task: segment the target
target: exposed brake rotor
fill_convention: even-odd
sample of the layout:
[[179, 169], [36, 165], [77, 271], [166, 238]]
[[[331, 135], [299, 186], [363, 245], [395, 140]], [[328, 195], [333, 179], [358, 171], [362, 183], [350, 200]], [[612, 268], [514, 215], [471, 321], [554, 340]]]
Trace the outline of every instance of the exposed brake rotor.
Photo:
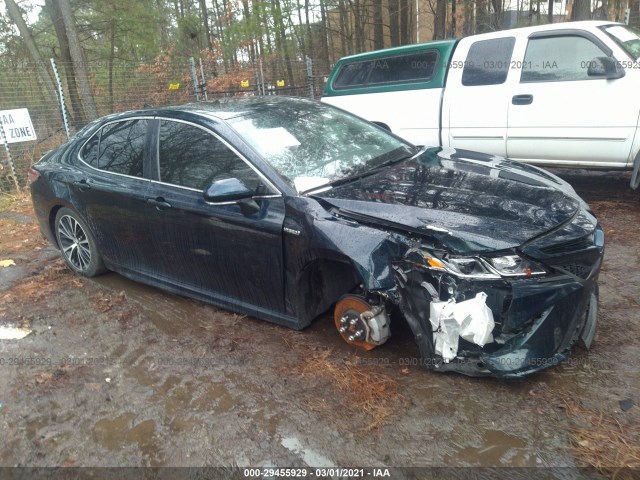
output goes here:
[[375, 315], [375, 312], [381, 309], [378, 307], [374, 307], [367, 302], [364, 298], [353, 295], [346, 295], [339, 300], [334, 311], [333, 316], [336, 326], [343, 340], [349, 344], [367, 350], [373, 350], [378, 344], [367, 341], [371, 336], [370, 327], [367, 321]]

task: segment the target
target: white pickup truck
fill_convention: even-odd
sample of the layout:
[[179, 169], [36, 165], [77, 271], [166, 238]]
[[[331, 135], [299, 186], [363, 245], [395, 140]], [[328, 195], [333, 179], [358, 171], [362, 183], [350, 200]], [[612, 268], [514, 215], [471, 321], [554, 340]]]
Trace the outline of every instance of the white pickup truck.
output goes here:
[[340, 58], [329, 78], [321, 99], [377, 123], [417, 145], [448, 146], [480, 151], [543, 166], [610, 169], [633, 169], [631, 185], [635, 189], [640, 182], [640, 132], [640, 32], [625, 25], [602, 21], [585, 21], [528, 27], [469, 36], [465, 38], [398, 47]]

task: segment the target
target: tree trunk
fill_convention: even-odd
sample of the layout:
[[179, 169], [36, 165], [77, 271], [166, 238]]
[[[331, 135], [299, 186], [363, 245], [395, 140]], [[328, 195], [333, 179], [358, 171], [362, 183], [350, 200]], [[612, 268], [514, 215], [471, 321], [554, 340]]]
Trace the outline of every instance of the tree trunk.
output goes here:
[[548, 0], [548, 4], [547, 21], [550, 24], [554, 23], [553, 22], [553, 14], [554, 0]]
[[464, 19], [462, 32], [463, 36], [467, 36], [475, 34], [475, 2], [472, 0], [464, 0]]
[[310, 12], [309, 10], [310, 4], [309, 0], [305, 0], [305, 19], [306, 25], [307, 43], [308, 51], [311, 56], [315, 53], [314, 49], [314, 45], [312, 32], [310, 20]]
[[60, 11], [65, 28], [74, 69], [78, 82], [81, 99], [85, 114], [91, 119], [98, 118], [98, 113], [93, 98], [89, 82], [85, 60], [77, 34], [74, 20], [70, 5], [68, 0], [57, 0]]
[[640, 27], [640, 0], [630, 0], [629, 4], [630, 11], [629, 26]]
[[169, 35], [167, 27], [169, 20], [167, 19], [168, 15], [164, 0], [156, 0], [155, 5], [156, 11], [160, 12], [160, 14], [163, 20], [158, 22], [157, 25], [158, 38], [160, 39], [159, 45], [160, 47], [160, 51], [164, 51], [168, 46], [169, 41], [168, 40]]
[[39, 81], [52, 100], [57, 98], [55, 86], [46, 68], [32, 35], [23, 18], [18, 6], [14, 0], [6, 0], [7, 12], [10, 19], [18, 28], [20, 34], [26, 45], [32, 60], [35, 64]]
[[274, 25], [276, 29], [276, 42], [279, 36], [280, 42], [280, 46], [278, 50], [283, 52], [286, 71], [287, 71], [288, 83], [293, 83], [294, 79], [289, 48], [287, 42], [286, 30], [284, 24], [280, 0], [274, 0]]
[[[457, 35], [457, 7], [456, 0], [451, 0], [451, 38], [455, 38]], [[549, 0], [552, 1], [554, 0]]]
[[[321, 24], [322, 25], [321, 38], [323, 53], [322, 57], [324, 61], [324, 71], [327, 72], [331, 64], [330, 55], [330, 47], [329, 42], [332, 41], [332, 37], [329, 37], [329, 31], [328, 16], [326, 10], [326, 5], [324, 0], [320, 0]], [[333, 46], [331, 43], [331, 50], [333, 50]]]
[[65, 29], [59, 9], [55, 0], [45, 0], [45, 9], [49, 15], [52, 21], [60, 49], [60, 60], [66, 81], [69, 103], [69, 111], [70, 123], [76, 127], [80, 127], [87, 123], [87, 120], [81, 102], [72, 61]]
[[[114, 104], [113, 81], [113, 73], [115, 53], [116, 24], [115, 18], [112, 18], [110, 22], [110, 49], [108, 61], [108, 84], [109, 106], [110, 112], [114, 112]], [[115, 10], [115, 4], [114, 7]]]
[[477, 33], [482, 33], [490, 31], [490, 24], [491, 26], [489, 10], [490, 0], [478, 0], [476, 4], [476, 12], [475, 16], [476, 22], [475, 27]]
[[[492, 7], [493, 12], [489, 11], [488, 13], [490, 22], [490, 30], [496, 31], [502, 29], [504, 24], [503, 20], [504, 18], [503, 9], [503, 0], [491, 0], [490, 4], [493, 8]], [[540, 7], [540, 0], [536, 0], [537, 2], [537, 9], [539, 15]]]
[[382, 7], [382, 3], [378, 1], [373, 1], [373, 16], [374, 38], [374, 49], [376, 50], [384, 48], [383, 16]]
[[209, 19], [207, 7], [206, 0], [199, 0], [199, 4], [201, 12], [203, 24], [205, 31], [206, 38], [207, 44], [207, 49], [213, 50], [213, 47], [211, 31], [209, 23]]
[[409, 44], [411, 42], [410, 35], [410, 22], [411, 18], [410, 11], [410, 5], [408, 0], [400, 0], [399, 3], [400, 30], [400, 44], [403, 45]]
[[576, 21], [581, 20], [587, 20], [591, 19], [591, 7], [590, 0], [574, 0], [571, 19]]
[[350, 4], [352, 13], [354, 18], [355, 42], [357, 53], [365, 51], [364, 42], [364, 30], [362, 10], [360, 0], [350, 0]]
[[353, 41], [351, 31], [351, 24], [346, 7], [345, 0], [339, 0], [340, 29], [341, 35], [341, 41], [342, 51], [341, 56], [353, 54]]
[[399, 0], [388, 0], [389, 25], [390, 29], [390, 37], [391, 47], [400, 45], [400, 29], [398, 11]]
[[446, 35], [446, 22], [447, 0], [437, 0], [436, 7], [436, 11], [434, 17], [433, 40], [437, 40], [444, 39]]
[[[222, 14], [221, 16], [218, 0], [213, 0], [213, 5], [215, 14], [216, 22], [216, 27], [218, 35], [218, 39], [223, 46], [225, 42], [225, 34], [222, 22]], [[223, 54], [222, 56], [224, 72], [228, 72], [229, 66], [227, 55], [223, 47]]]
[[[305, 57], [309, 54], [306, 46], [305, 35], [297, 35], [302, 53], [303, 57]], [[298, 25], [303, 25], [302, 10], [303, 8], [299, 0], [296, 3], [296, 7], [298, 15]], [[299, 29], [294, 29], [294, 34], [295, 32]]]

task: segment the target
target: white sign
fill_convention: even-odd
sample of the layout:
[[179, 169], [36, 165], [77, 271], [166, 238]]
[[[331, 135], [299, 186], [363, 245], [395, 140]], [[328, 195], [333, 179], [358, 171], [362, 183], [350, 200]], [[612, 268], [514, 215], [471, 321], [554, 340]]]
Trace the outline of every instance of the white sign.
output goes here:
[[0, 122], [3, 126], [6, 139], [9, 144], [14, 143], [37, 140], [36, 134], [27, 108], [20, 108], [22, 109], [4, 110], [0, 110]]

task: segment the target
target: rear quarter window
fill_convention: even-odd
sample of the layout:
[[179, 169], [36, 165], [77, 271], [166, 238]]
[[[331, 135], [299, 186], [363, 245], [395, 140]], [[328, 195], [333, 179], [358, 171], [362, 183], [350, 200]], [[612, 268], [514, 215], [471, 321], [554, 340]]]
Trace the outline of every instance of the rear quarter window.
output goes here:
[[90, 138], [85, 144], [82, 148], [80, 155], [81, 159], [86, 163], [98, 169], [98, 153], [100, 134], [100, 130]]

